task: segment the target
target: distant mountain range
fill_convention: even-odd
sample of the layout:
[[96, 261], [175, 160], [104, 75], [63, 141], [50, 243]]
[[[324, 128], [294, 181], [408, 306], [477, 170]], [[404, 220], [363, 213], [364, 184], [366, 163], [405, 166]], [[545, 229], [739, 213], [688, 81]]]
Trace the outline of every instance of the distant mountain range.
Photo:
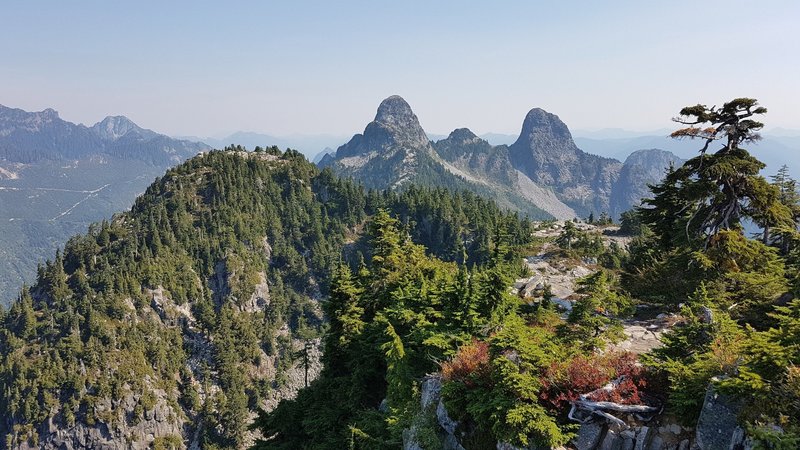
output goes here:
[[23, 282], [31, 282], [35, 276], [37, 264], [52, 256], [57, 247], [62, 247], [71, 235], [85, 232], [88, 225], [129, 207], [137, 195], [168, 168], [211, 147], [201, 143], [175, 139], [140, 127], [125, 117], [120, 116], [108, 117], [90, 127], [62, 120], [56, 111], [49, 109], [38, 112], [29, 112], [0, 105], [0, 303], [6, 303], [17, 295]]
[[[686, 159], [696, 156], [701, 145], [696, 141], [671, 139], [669, 133], [665, 131], [664, 135], [650, 135], [622, 138], [608, 138], [600, 139], [596, 138], [576, 137], [575, 142], [581, 148], [589, 152], [608, 157], [617, 158], [624, 158], [633, 151], [644, 148], [657, 148], [669, 151], [682, 158]], [[746, 149], [768, 166], [763, 170], [764, 175], [773, 175], [784, 164], [788, 166], [790, 174], [796, 178], [800, 178], [800, 136], [773, 135], [768, 133], [762, 133], [763, 139], [755, 143], [747, 144]]]
[[[561, 218], [584, 217], [591, 213], [609, 212], [613, 217], [628, 209], [648, 193], [647, 184], [658, 182], [668, 165], [679, 162], [680, 158], [667, 151], [655, 149], [639, 149], [624, 162], [584, 152], [574, 142], [567, 126], [555, 115], [538, 108], [532, 109], [525, 117], [519, 137], [510, 145], [493, 145], [464, 128], [455, 130], [448, 137], [432, 142], [409, 105], [400, 96], [391, 96], [380, 104], [374, 121], [368, 124], [363, 133], [356, 135], [333, 154], [326, 154], [320, 162], [321, 167], [329, 167], [339, 174], [356, 178], [372, 189], [398, 188], [408, 183], [435, 185], [467, 189], [492, 197], [502, 205], [528, 214], [535, 218]], [[496, 140], [504, 137], [495, 134], [486, 136]]]

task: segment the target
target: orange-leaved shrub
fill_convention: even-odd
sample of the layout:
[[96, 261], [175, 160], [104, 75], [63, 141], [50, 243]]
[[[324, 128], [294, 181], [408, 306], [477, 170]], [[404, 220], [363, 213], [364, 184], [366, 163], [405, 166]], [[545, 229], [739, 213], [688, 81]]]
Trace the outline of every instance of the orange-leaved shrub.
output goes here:
[[485, 341], [474, 340], [468, 344], [461, 346], [456, 354], [451, 360], [444, 362], [441, 366], [442, 377], [446, 381], [457, 381], [461, 382], [468, 387], [472, 387], [488, 380], [491, 370], [489, 362], [490, 357], [489, 352], [489, 345]]
[[[621, 352], [602, 355], [595, 354], [587, 356], [577, 355], [565, 361], [555, 362], [548, 367], [541, 378], [542, 386], [539, 397], [557, 411], [568, 407], [570, 402], [578, 400], [581, 395], [592, 393], [587, 399], [594, 401], [608, 401], [624, 404], [643, 404], [642, 389], [648, 386], [646, 369], [638, 363], [636, 355], [628, 352]], [[599, 389], [609, 385], [609, 389]]]

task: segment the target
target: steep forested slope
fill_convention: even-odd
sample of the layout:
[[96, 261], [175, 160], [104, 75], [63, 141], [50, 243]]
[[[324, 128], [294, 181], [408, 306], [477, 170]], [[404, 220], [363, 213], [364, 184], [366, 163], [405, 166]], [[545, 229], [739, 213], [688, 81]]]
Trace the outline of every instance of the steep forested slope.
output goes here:
[[400, 194], [369, 191], [316, 168], [296, 152], [271, 149], [251, 153], [235, 148], [195, 157], [159, 178], [136, 202], [131, 211], [92, 226], [88, 234], [74, 237], [55, 258], [40, 268], [37, 281], [6, 311], [0, 311], [0, 427], [6, 447], [81, 447], [144, 448], [178, 443], [240, 448], [252, 439], [246, 427], [256, 407], [270, 407], [302, 385], [306, 368], [314, 377], [323, 317], [319, 302], [327, 292], [330, 270], [343, 258], [356, 262], [364, 255], [361, 234], [365, 218], [384, 207], [403, 222], [405, 233], [443, 259], [483, 263], [495, 245], [492, 236], [502, 235], [510, 242], [521, 242], [528, 234], [526, 224], [476, 196], [429, 189], [409, 189]]

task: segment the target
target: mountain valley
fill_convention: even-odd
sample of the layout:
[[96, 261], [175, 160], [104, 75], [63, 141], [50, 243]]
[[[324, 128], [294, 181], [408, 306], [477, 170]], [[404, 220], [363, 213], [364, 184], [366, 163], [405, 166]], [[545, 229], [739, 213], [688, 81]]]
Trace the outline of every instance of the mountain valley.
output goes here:
[[107, 118], [90, 127], [64, 121], [51, 109], [33, 113], [0, 106], [0, 257], [0, 304], [7, 304], [16, 297], [23, 282], [30, 283], [34, 280], [37, 264], [43, 263], [73, 235], [85, 232], [90, 223], [106, 219], [130, 206], [137, 195], [168, 168], [210, 147], [193, 142], [176, 140], [139, 127], [125, 117], [117, 116]]

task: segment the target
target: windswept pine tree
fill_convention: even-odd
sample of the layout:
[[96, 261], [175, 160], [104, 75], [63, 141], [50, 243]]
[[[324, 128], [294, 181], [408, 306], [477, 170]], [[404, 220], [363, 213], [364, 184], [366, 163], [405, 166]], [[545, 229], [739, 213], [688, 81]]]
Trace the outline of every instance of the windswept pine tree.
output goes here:
[[[782, 170], [770, 185], [758, 172], [765, 166], [740, 146], [758, 139], [757, 131], [764, 125], [752, 118], [767, 112], [754, 99], [738, 98], [718, 108], [699, 105], [682, 109], [676, 121], [689, 126], [675, 132], [672, 136], [702, 139], [700, 155], [669, 171], [663, 183], [652, 187], [654, 196], [634, 213], [645, 227], [631, 245], [622, 285], [635, 296], [668, 305], [681, 303], [680, 316], [683, 322], [664, 337], [664, 346], [649, 355], [650, 366], [662, 372], [669, 383], [668, 408], [690, 424], [699, 416], [706, 390], [711, 386], [734, 398], [741, 407], [739, 421], [750, 436], [766, 448], [795, 448], [800, 442], [800, 423], [797, 418], [800, 393], [795, 366], [800, 363], [800, 351], [790, 336], [799, 317], [800, 301], [792, 297], [797, 292], [796, 259], [789, 249], [796, 240], [797, 228], [794, 212], [799, 207], [793, 184]], [[746, 237], [742, 224], [746, 219], [758, 224], [764, 231], [755, 239]], [[722, 147], [711, 154], [712, 144], [721, 139]], [[785, 240], [774, 238], [779, 232]]]

